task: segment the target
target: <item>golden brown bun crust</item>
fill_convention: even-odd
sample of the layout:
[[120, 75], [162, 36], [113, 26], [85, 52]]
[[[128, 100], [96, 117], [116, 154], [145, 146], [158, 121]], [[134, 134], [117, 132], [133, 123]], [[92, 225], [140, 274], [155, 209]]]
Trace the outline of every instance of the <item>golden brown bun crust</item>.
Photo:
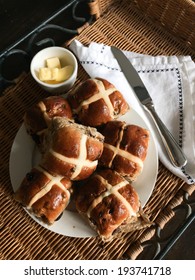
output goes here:
[[[94, 173], [91, 177], [87, 179], [83, 185], [78, 188], [75, 192], [75, 202], [77, 210], [84, 215], [88, 216], [89, 221], [95, 228], [103, 240], [107, 240], [111, 238], [115, 230], [119, 229], [121, 225], [131, 218], [131, 213], [133, 217], [136, 216], [139, 210], [140, 206], [139, 198], [137, 193], [131, 185], [121, 176], [113, 170], [109, 169], [101, 170]], [[129, 203], [130, 208], [126, 207]]]
[[[136, 125], [128, 125], [124, 122], [118, 121], [112, 121], [107, 123], [101, 131], [101, 133], [105, 136], [104, 145], [104, 149], [101, 157], [99, 161], [99, 165], [106, 167], [112, 168], [118, 172], [122, 175], [127, 177], [132, 180], [135, 180], [142, 170], [141, 166], [145, 159], [147, 154], [149, 141], [149, 134], [148, 130]], [[136, 162], [136, 157], [138, 159]]]
[[[82, 124], [96, 127], [106, 123], [111, 120], [116, 118], [126, 113], [129, 107], [127, 103], [120, 92], [116, 89], [114, 85], [104, 79], [98, 78], [93, 79], [89, 79], [80, 84], [73, 93], [69, 95], [68, 100], [72, 108], [74, 113], [76, 113], [78, 119]], [[102, 97], [106, 95], [106, 98]], [[107, 98], [109, 101], [108, 103]], [[99, 94], [102, 93], [102, 95]]]
[[38, 142], [37, 144], [40, 144], [41, 140], [38, 134], [42, 131], [48, 128], [49, 125], [52, 118], [57, 116], [72, 119], [73, 115], [72, 114], [72, 110], [67, 100], [64, 98], [60, 96], [51, 96], [49, 97], [44, 99], [33, 106], [28, 110], [27, 111], [24, 116], [24, 123], [26, 127], [28, 133], [32, 136], [34, 140]]
[[41, 163], [41, 165], [51, 173], [56, 174], [67, 177], [73, 180], [81, 180], [86, 178], [93, 173], [97, 166], [98, 162], [103, 150], [103, 136], [94, 128], [86, 127], [82, 125], [77, 124], [72, 121], [62, 118], [54, 118], [52, 125], [48, 133], [48, 141], [46, 145], [46, 151], [43, 156]]
[[20, 202], [23, 206], [28, 208], [32, 200], [35, 196], [39, 194], [50, 185], [52, 186], [48, 190], [36, 200], [34, 202], [30, 207], [30, 211], [36, 216], [40, 218], [45, 222], [49, 224], [53, 223], [65, 209], [69, 202], [70, 195], [69, 190], [71, 187], [71, 182], [69, 179], [60, 177], [53, 177], [39, 167], [35, 167], [28, 173], [27, 173], [15, 195], [15, 199]]

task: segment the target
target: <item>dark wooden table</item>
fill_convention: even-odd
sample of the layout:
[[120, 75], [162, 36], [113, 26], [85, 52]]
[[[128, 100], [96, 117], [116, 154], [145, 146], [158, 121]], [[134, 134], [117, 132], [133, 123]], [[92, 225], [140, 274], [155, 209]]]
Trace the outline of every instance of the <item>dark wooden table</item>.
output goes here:
[[[66, 8], [61, 16], [56, 17], [49, 23], [60, 25], [70, 30], [74, 30], [82, 24], [84, 20], [89, 20], [86, 15], [87, 9], [86, 5], [82, 5], [82, 10], [79, 6], [78, 1], [72, 1], [60, 0], [56, 1], [48, 0], [37, 0], [31, 1], [19, 0], [15, 1], [9, 0], [0, 0], [0, 33], [1, 37], [0, 44], [0, 59], [4, 59], [5, 55], [13, 48], [18, 48], [18, 42], [21, 49], [24, 49], [28, 47], [27, 43], [35, 30], [41, 25], [46, 25], [48, 18], [52, 18], [54, 14], [56, 15], [60, 9], [66, 5]], [[170, 260], [195, 259], [195, 221], [192, 221], [188, 227], [185, 227], [185, 218], [183, 222], [184, 227], [179, 229], [178, 235], [172, 238], [165, 247], [165, 251], [162, 257], [164, 259]], [[9, 80], [10, 80], [20, 73], [14, 71], [13, 67], [0, 67], [4, 77]], [[60, 31], [56, 39], [58, 44], [64, 42], [66, 38], [73, 36], [72, 32], [63, 35], [62, 37]], [[72, 2], [77, 3], [76, 17], [81, 20], [75, 20], [70, 6], [68, 5]], [[182, 218], [180, 214], [175, 216], [174, 223], [177, 224], [181, 224]], [[194, 212], [195, 193], [191, 198], [191, 206]], [[173, 227], [172, 222], [167, 227], [171, 229]], [[22, 38], [26, 38], [24, 42]], [[29, 71], [27, 67], [25, 71]]]

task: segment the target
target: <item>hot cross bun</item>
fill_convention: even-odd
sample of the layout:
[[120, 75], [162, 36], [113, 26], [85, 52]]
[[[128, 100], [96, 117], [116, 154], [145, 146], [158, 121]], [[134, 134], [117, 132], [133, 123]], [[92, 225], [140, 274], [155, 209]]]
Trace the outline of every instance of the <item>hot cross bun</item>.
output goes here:
[[140, 203], [138, 194], [126, 179], [113, 170], [109, 169], [103, 169], [96, 172], [84, 182], [85, 183], [75, 190], [75, 205], [78, 212], [87, 218], [90, 224], [97, 232], [103, 241], [110, 241], [116, 233], [124, 230], [130, 231], [144, 224], [140, 214]]
[[74, 92], [69, 95], [68, 100], [73, 110], [73, 112], [76, 116], [79, 122], [85, 125], [96, 127], [101, 125], [109, 121], [117, 118], [121, 115], [125, 114], [129, 108], [127, 103], [120, 92], [116, 89], [114, 85], [104, 79], [98, 78], [93, 79], [88, 79], [82, 83], [76, 88]]
[[72, 110], [67, 100], [64, 98], [60, 96], [51, 96], [49, 97], [44, 99], [33, 106], [27, 110], [24, 116], [24, 122], [27, 132], [31, 135], [33, 139], [41, 150], [41, 146], [43, 141], [44, 135], [53, 117], [57, 116], [72, 119]]
[[103, 150], [103, 143], [104, 137], [95, 128], [83, 126], [65, 118], [56, 117], [53, 120], [49, 130], [48, 131], [46, 139], [46, 147], [41, 162], [41, 166], [42, 166], [51, 173], [63, 176], [67, 176], [70, 180], [81, 180], [86, 178], [92, 174], [95, 170], [97, 166], [98, 162]]
[[126, 124], [125, 122], [115, 120], [107, 123], [101, 131], [105, 138], [104, 141], [104, 148], [103, 152], [99, 161], [99, 165], [110, 168], [115, 170], [123, 176], [127, 177], [128, 179], [132, 181], [136, 179], [138, 175], [142, 172], [144, 160], [145, 160], [147, 153], [149, 141], [149, 134], [148, 130], [139, 126], [135, 125]]
[[33, 167], [31, 171], [27, 173], [15, 195], [15, 199], [19, 202], [37, 217], [41, 219], [48, 224], [53, 224], [56, 219], [60, 216], [69, 203], [71, 186], [72, 184], [70, 180], [64, 177], [58, 176], [53, 176], [49, 173], [39, 166]]

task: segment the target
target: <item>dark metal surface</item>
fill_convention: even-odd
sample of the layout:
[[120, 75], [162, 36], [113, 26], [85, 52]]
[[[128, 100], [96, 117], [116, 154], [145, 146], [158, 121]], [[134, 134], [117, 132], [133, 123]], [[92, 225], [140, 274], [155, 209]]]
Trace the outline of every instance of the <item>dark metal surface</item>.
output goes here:
[[[130, 246], [124, 255], [125, 259], [132, 259], [132, 252], [134, 252], [136, 247], [136, 253], [137, 254], [133, 254], [133, 259], [135, 256], [137, 260], [163, 260], [161, 259], [170, 260], [188, 260], [195, 259], [195, 192], [191, 196], [185, 191], [183, 191], [183, 202], [180, 204], [172, 208], [168, 207], [162, 208], [162, 212], [166, 213], [165, 223], [158, 225], [158, 221], [149, 228], [151, 232], [151, 228], [154, 234], [153, 237], [148, 240], [141, 242], [136, 242]], [[166, 220], [169, 215], [169, 221]], [[138, 246], [140, 250], [137, 250]]]
[[[43, 1], [41, 6], [38, 5], [36, 10], [32, 13], [29, 9], [25, 10], [25, 3], [24, 1], [18, 1], [15, 9], [16, 13], [24, 9], [26, 12], [26, 18], [24, 24], [20, 23], [22, 20], [16, 20], [17, 23], [21, 24], [21, 29], [18, 30], [18, 34], [12, 34], [13, 38], [18, 38], [5, 48], [5, 39], [1, 44], [0, 63], [0, 92], [2, 93], [6, 86], [13, 84], [19, 75], [24, 71], [29, 71], [30, 62], [32, 57], [40, 50], [49, 46], [60, 45], [78, 34], [78, 28], [88, 22], [90, 25], [94, 19], [89, 13], [87, 5], [88, 0], [72, 0], [70, 1], [59, 1], [59, 8], [54, 2], [58, 2], [58, 1]], [[50, 3], [50, 7], [55, 6], [55, 9], [47, 15], [41, 16], [39, 9], [44, 7], [45, 3], [45, 10]], [[33, 21], [30, 31], [25, 33], [25, 25], [33, 16], [37, 19], [36, 23]], [[1, 0], [1, 13], [5, 15], [6, 9], [2, 7], [6, 3]], [[10, 29], [9, 24], [5, 19], [3, 26], [7, 27], [7, 31]], [[13, 10], [8, 13], [12, 16]], [[8, 6], [10, 1], [6, 1]], [[8, 44], [10, 41], [9, 36], [8, 38]], [[5, 29], [1, 29], [5, 33]]]

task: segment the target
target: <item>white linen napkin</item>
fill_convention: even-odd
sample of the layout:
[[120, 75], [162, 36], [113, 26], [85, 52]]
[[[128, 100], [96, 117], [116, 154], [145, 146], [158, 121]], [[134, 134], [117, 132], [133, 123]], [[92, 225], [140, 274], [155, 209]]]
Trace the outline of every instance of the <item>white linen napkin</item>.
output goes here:
[[174, 167], [171, 163], [156, 129], [153, 122], [138, 101], [134, 93], [128, 83], [111, 51], [110, 47], [106, 45], [93, 42], [88, 46], [84, 46], [79, 41], [75, 40], [70, 45], [70, 49], [74, 52], [80, 62], [90, 77], [94, 78], [97, 77], [105, 78], [116, 86], [121, 92], [131, 107], [135, 109], [144, 119], [152, 130], [154, 135], [158, 150], [159, 158], [164, 165], [173, 173], [189, 184], [195, 183], [195, 65], [190, 56], [150, 56], [131, 52], [123, 51], [131, 62], [138, 72], [153, 100], [156, 111], [161, 119], [176, 139], [186, 156], [188, 161], [187, 166], [180, 168]]

